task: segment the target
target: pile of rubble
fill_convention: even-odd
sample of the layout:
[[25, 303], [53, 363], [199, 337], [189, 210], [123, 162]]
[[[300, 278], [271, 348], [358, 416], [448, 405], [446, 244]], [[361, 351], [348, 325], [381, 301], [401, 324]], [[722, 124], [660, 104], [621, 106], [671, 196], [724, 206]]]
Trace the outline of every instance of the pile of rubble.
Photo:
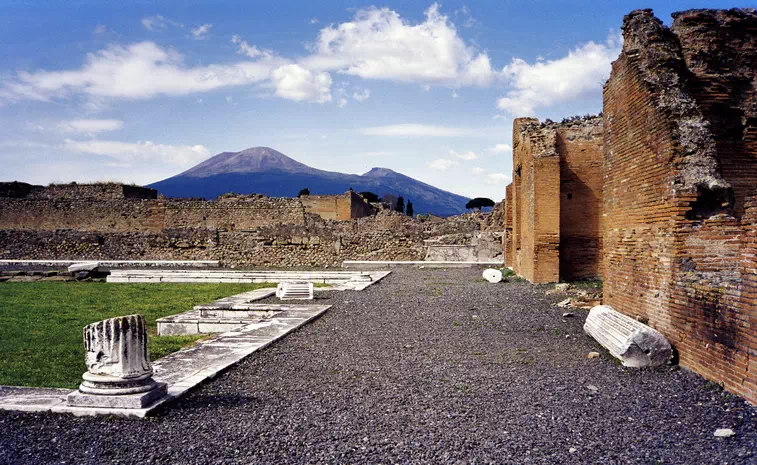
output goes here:
[[578, 286], [570, 283], [558, 283], [554, 288], [547, 291], [546, 295], [561, 294], [567, 294], [570, 296], [554, 305], [563, 309], [569, 307], [589, 310], [596, 306], [601, 305], [602, 301], [602, 289], [600, 284], [595, 287]]

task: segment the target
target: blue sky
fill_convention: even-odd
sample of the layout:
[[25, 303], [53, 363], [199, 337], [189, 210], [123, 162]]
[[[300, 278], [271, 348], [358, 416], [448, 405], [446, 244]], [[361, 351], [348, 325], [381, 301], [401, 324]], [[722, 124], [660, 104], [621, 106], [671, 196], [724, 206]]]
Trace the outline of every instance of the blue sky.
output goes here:
[[217, 153], [262, 145], [272, 147], [315, 168], [361, 174], [376, 166], [387, 167], [455, 193], [501, 199], [511, 174], [512, 118], [524, 115], [555, 119], [601, 111], [601, 87], [621, 46], [619, 32], [623, 15], [636, 8], [651, 8], [668, 25], [671, 12], [692, 8], [722, 8], [741, 6], [717, 1], [617, 2], [535, 1], [362, 2], [285, 0], [274, 2], [166, 2], [38, 1], [0, 2], [0, 181], [18, 180], [35, 183], [112, 180], [145, 184], [176, 174]]

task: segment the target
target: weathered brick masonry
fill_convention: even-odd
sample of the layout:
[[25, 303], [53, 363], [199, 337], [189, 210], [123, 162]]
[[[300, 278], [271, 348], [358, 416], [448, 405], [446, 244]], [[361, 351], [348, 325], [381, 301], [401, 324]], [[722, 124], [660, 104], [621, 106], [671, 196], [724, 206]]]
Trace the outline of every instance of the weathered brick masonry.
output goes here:
[[672, 27], [668, 29], [647, 9], [628, 14], [624, 21], [624, 46], [604, 90], [604, 184], [603, 193], [605, 302], [623, 313], [637, 317], [664, 333], [678, 349], [680, 363], [756, 403], [757, 396], [757, 204], [753, 196], [757, 185], [757, 99], [757, 16], [753, 10], [693, 10], [675, 14]]
[[596, 278], [601, 275], [601, 253], [602, 135], [602, 118], [596, 117], [585, 119], [579, 118], [561, 123], [543, 123], [531, 118], [517, 118], [513, 126], [513, 183], [506, 187], [505, 242], [506, 263], [522, 276], [535, 283], [555, 282], [564, 279]]
[[356, 194], [349, 192], [342, 196], [318, 196], [298, 198], [273, 198], [257, 195], [224, 195], [213, 201], [185, 199], [157, 199], [155, 190], [111, 184], [50, 186], [46, 188], [19, 183], [0, 183], [0, 259], [214, 259], [236, 266], [315, 266], [332, 265], [348, 259], [383, 260], [422, 260], [426, 252], [425, 239], [440, 237], [458, 237], [468, 241], [482, 230], [482, 219], [469, 215], [447, 219], [433, 218], [418, 220], [388, 210], [368, 217], [371, 207]]

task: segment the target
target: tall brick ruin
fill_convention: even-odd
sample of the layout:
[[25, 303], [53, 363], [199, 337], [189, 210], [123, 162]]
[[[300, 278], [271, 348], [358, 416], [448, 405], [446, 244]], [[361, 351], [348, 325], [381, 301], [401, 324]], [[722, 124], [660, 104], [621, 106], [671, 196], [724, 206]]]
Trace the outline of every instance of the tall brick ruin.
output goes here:
[[602, 184], [601, 172], [602, 156], [602, 118], [576, 118], [562, 123], [542, 123], [532, 118], [517, 118], [513, 125], [513, 181], [506, 189], [505, 255], [507, 266], [534, 283], [556, 282], [562, 279], [595, 278], [601, 276], [601, 256], [600, 211]]
[[[506, 190], [506, 263], [532, 282], [568, 280], [593, 274], [604, 276], [604, 303], [663, 332], [675, 347], [681, 364], [757, 404], [757, 196], [757, 14], [754, 9], [733, 10], [692, 10], [674, 14], [672, 27], [668, 28], [648, 10], [637, 10], [624, 17], [622, 51], [604, 88], [603, 123], [595, 128], [601, 132], [600, 157], [593, 156], [594, 141], [584, 140], [587, 151], [580, 152], [581, 168], [571, 168], [570, 156], [562, 157], [561, 153], [578, 153], [567, 144], [562, 150], [558, 140], [565, 138], [563, 125], [538, 125], [535, 120], [516, 119], [514, 135], [514, 181]], [[579, 204], [566, 199], [573, 173], [577, 179], [571, 183], [584, 187]], [[581, 221], [590, 227], [582, 238], [579, 234]]]
[[624, 18], [624, 46], [604, 90], [604, 186], [603, 190], [605, 302], [621, 312], [640, 319], [664, 333], [679, 352], [680, 363], [752, 401], [757, 401], [757, 277], [757, 202], [754, 197], [757, 186], [757, 15], [754, 10], [693, 10], [674, 14], [673, 27], [667, 28], [648, 10], [636, 10]]

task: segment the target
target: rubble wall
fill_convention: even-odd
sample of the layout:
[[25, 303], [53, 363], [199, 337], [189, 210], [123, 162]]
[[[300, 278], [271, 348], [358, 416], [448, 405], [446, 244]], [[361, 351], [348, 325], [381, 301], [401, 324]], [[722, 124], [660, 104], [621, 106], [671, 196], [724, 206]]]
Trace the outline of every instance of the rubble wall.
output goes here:
[[[229, 266], [319, 266], [340, 264], [344, 260], [422, 260], [426, 253], [425, 240], [440, 237], [459, 237], [469, 243], [475, 238], [481, 254], [492, 248], [490, 244], [501, 240], [495, 232], [482, 233], [482, 227], [495, 228], [484, 215], [472, 214], [444, 219], [434, 217], [414, 219], [392, 211], [342, 221], [330, 220], [309, 212], [299, 198], [273, 198], [257, 195], [224, 195], [213, 201], [186, 199], [152, 199], [126, 196], [112, 185], [107, 188], [79, 186], [74, 189], [53, 189], [9, 183], [0, 186], [0, 221], [0, 259], [66, 259], [219, 260]], [[349, 193], [335, 197], [343, 215], [365, 214], [367, 205], [358, 194]]]

